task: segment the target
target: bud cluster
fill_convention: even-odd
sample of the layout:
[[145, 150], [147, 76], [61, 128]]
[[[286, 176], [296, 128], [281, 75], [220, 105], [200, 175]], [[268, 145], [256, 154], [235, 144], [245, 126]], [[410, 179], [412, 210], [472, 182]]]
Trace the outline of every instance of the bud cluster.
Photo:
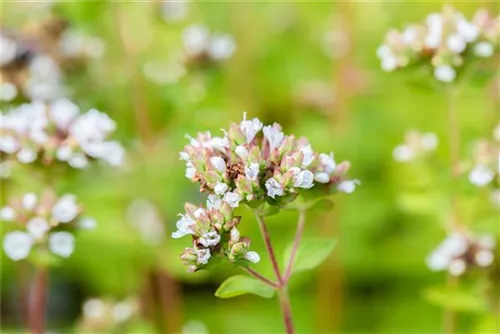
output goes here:
[[82, 208], [76, 201], [76, 197], [71, 194], [66, 194], [58, 198], [51, 192], [45, 192], [39, 197], [33, 193], [27, 193], [21, 198], [14, 198], [10, 204], [0, 209], [0, 218], [2, 223], [9, 222], [17, 224], [21, 229], [10, 232], [4, 235], [3, 243], [4, 251], [9, 258], [15, 261], [26, 259], [29, 255], [33, 246], [43, 250], [48, 249], [51, 253], [63, 257], [68, 257], [74, 252], [74, 237], [73, 232], [77, 229], [93, 229], [96, 224], [94, 219], [82, 216]]
[[473, 154], [472, 163], [472, 167], [468, 175], [469, 181], [476, 186], [483, 187], [493, 182], [496, 175], [497, 179], [500, 174], [500, 123], [494, 131], [494, 140], [481, 140], [476, 143]]
[[115, 129], [115, 122], [105, 114], [93, 108], [85, 113], [81, 113], [78, 107], [67, 99], [61, 99], [50, 103], [35, 102], [24, 104], [1, 115], [0, 122], [0, 152], [2, 160], [16, 159], [19, 163], [27, 164], [39, 160], [44, 164], [49, 165], [56, 161], [62, 162], [74, 168], [81, 169], [85, 168], [91, 159], [101, 159], [114, 166], [122, 165], [124, 157], [124, 149], [119, 142], [106, 139]]
[[463, 274], [469, 269], [473, 267], [488, 267], [493, 263], [494, 257], [493, 253], [496, 243], [494, 237], [490, 235], [475, 237], [462, 232], [453, 232], [427, 257], [427, 264], [430, 270], [436, 271], [447, 270], [452, 276], [459, 276]]
[[187, 266], [189, 271], [197, 271], [207, 264], [211, 258], [217, 257], [226, 258], [233, 262], [240, 260], [256, 263], [260, 261], [259, 255], [253, 251], [249, 251], [250, 241], [247, 237], [241, 237], [237, 226], [242, 218], [238, 216], [233, 216], [233, 211], [229, 204], [223, 201], [215, 195], [210, 194], [205, 207], [198, 207], [190, 203], [186, 203], [185, 208], [185, 214], [181, 214], [177, 224], [177, 231], [172, 233], [172, 237], [177, 239], [187, 235], [191, 235], [193, 240], [193, 246], [186, 248], [180, 257]]
[[104, 43], [98, 38], [86, 35], [80, 32], [70, 29], [67, 22], [59, 18], [53, 18], [49, 20], [37, 23], [32, 23], [18, 31], [2, 29], [0, 33], [1, 54], [0, 67], [1, 75], [0, 84], [2, 89], [0, 99], [4, 101], [11, 101], [22, 95], [29, 100], [50, 100], [64, 96], [63, 75], [63, 69], [80, 66], [90, 59], [100, 57], [104, 51]]
[[81, 329], [87, 332], [112, 332], [115, 328], [128, 322], [139, 312], [139, 304], [136, 298], [130, 298], [120, 301], [116, 301], [107, 299], [91, 298], [84, 302], [82, 310]]
[[216, 62], [225, 60], [230, 58], [236, 50], [236, 44], [232, 36], [227, 34], [215, 33], [211, 33], [206, 26], [198, 25], [192, 25], [185, 28], [182, 33], [182, 42], [189, 62], [196, 62], [211, 61]]
[[305, 138], [298, 139], [292, 135], [285, 135], [279, 124], [264, 126], [258, 118], [252, 120], [244, 120], [239, 124], [232, 123], [228, 131], [223, 130], [224, 137], [212, 137], [209, 132], [199, 134], [196, 138], [190, 138], [190, 142], [180, 154], [180, 158], [186, 162], [186, 177], [200, 184], [200, 191], [213, 194], [233, 208], [238, 207], [240, 202], [247, 203], [266, 201], [272, 205], [283, 205], [294, 199], [300, 191], [315, 188], [321, 189], [327, 192], [336, 190], [348, 193], [353, 192], [359, 180], [347, 180], [345, 176], [350, 166], [349, 162], [336, 163], [332, 154], [316, 153]]
[[418, 159], [424, 157], [435, 150], [439, 142], [437, 135], [431, 132], [422, 133], [416, 130], [411, 130], [406, 133], [404, 143], [399, 145], [394, 148], [393, 152], [393, 156], [396, 162], [407, 163]]
[[459, 68], [463, 66], [467, 58], [490, 58], [500, 47], [500, 17], [492, 19], [486, 10], [478, 10], [471, 21], [467, 20], [464, 15], [450, 6], [444, 6], [442, 13], [433, 13], [427, 16], [426, 20], [422, 23], [411, 24], [403, 31], [392, 30], [387, 33], [385, 41], [377, 50], [377, 54], [381, 61], [382, 69], [389, 72], [397, 69], [424, 62], [429, 62], [433, 67], [434, 75], [437, 80], [448, 83], [455, 80]]

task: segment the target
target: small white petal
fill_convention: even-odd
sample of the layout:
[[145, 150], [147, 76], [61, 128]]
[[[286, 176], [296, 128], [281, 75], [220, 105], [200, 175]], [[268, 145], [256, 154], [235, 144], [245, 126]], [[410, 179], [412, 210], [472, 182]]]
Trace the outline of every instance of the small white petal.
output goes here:
[[455, 259], [451, 261], [448, 267], [448, 270], [450, 274], [454, 276], [458, 276], [462, 275], [465, 271], [467, 267], [465, 261], [464, 261], [460, 259]]
[[487, 250], [480, 250], [482, 251], [478, 251], [475, 255], [475, 261], [479, 267], [486, 267], [493, 263], [494, 257], [492, 252]]
[[210, 158], [210, 162], [215, 169], [220, 172], [223, 173], [226, 171], [226, 163], [224, 159], [218, 156], [214, 156]]
[[219, 182], [215, 185], [214, 190], [215, 194], [219, 195], [223, 195], [228, 189], [229, 188], [227, 184], [225, 183]]
[[49, 224], [45, 218], [40, 217], [36, 217], [31, 219], [31, 220], [27, 222], [26, 227], [27, 231], [36, 239], [41, 239], [50, 228]]
[[6, 206], [1, 209], [0, 210], [0, 219], [3, 221], [13, 221], [16, 219], [17, 215], [15, 211], [12, 207]]
[[25, 195], [24, 194], [22, 201], [22, 207], [26, 210], [30, 211], [34, 209], [37, 203], [38, 199], [35, 193], [29, 193]]
[[260, 261], [260, 257], [259, 254], [253, 251], [250, 251], [245, 254], [245, 259], [253, 263], [258, 263]]
[[51, 252], [62, 257], [68, 258], [74, 251], [74, 245], [75, 239], [72, 233], [62, 231], [60, 232], [56, 232], [49, 234], [48, 243], [48, 247]]
[[33, 240], [31, 236], [27, 233], [18, 231], [14, 231], [6, 234], [3, 241], [3, 247], [6, 254], [9, 258], [15, 261], [25, 259], [29, 255], [31, 248], [33, 244]]

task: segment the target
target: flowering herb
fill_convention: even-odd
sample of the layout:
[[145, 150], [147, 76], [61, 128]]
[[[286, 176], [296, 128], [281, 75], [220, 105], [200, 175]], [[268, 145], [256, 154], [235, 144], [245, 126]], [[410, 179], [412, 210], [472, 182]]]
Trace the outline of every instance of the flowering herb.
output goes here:
[[486, 10], [479, 10], [471, 21], [466, 19], [463, 14], [457, 11], [450, 6], [444, 6], [442, 13], [432, 13], [428, 15], [424, 22], [409, 25], [404, 31], [392, 30], [387, 33], [384, 43], [377, 49], [377, 55], [380, 59], [382, 69], [388, 72], [418, 64], [424, 64], [429, 63], [432, 67], [434, 77], [441, 82], [448, 83], [455, 81], [459, 71], [469, 62], [473, 59], [490, 58], [500, 47], [500, 17], [492, 19]]
[[66, 194], [57, 199], [52, 192], [45, 192], [40, 197], [33, 193], [27, 193], [21, 198], [11, 200], [10, 204], [0, 209], [0, 217], [3, 223], [11, 223], [17, 226], [16, 230], [6, 233], [3, 240], [3, 247], [6, 254], [11, 260], [18, 261], [28, 258], [32, 249], [36, 247], [39, 253], [49, 252], [60, 257], [67, 258], [74, 252], [74, 233], [79, 229], [93, 229], [97, 223], [91, 218], [82, 216], [82, 208], [76, 201], [76, 197], [71, 194]]
[[25, 165], [39, 160], [46, 165], [50, 165], [56, 161], [61, 162], [77, 169], [82, 169], [88, 166], [89, 160], [96, 159], [104, 160], [111, 165], [118, 166], [122, 164], [124, 157], [124, 148], [116, 141], [106, 139], [116, 128], [115, 122], [105, 114], [93, 108], [85, 113], [81, 113], [78, 107], [67, 99], [60, 99], [51, 103], [33, 102], [28, 104], [24, 104], [1, 115], [0, 136], [0, 152], [3, 161], [13, 159]]
[[[224, 258], [243, 268], [257, 280], [243, 276], [233, 276], [221, 285], [216, 295], [224, 299], [244, 293], [251, 293], [270, 298], [276, 291], [280, 296], [287, 332], [292, 334], [293, 330], [290, 307], [286, 290], [291, 275], [305, 222], [305, 214], [318, 200], [337, 192], [352, 193], [360, 181], [346, 178], [350, 166], [348, 162], [336, 163], [333, 154], [318, 153], [313, 150], [307, 139], [285, 134], [279, 124], [265, 125], [258, 119], [247, 120], [245, 115], [243, 121], [238, 124], [233, 123], [220, 137], [214, 137], [208, 132], [198, 134], [196, 138], [188, 137], [190, 142], [179, 155], [186, 165], [185, 177], [200, 185], [200, 191], [209, 194], [205, 207], [199, 207], [189, 203], [185, 205], [185, 213], [180, 215], [176, 231], [172, 233], [173, 239], [191, 235], [192, 246], [185, 249], [180, 257], [191, 272], [204, 268], [217, 258]], [[274, 213], [283, 208], [299, 210], [299, 217], [296, 235], [285, 271], [280, 272], [264, 219], [269, 209]], [[255, 213], [277, 281], [273, 282], [250, 268], [250, 264], [260, 262], [260, 255], [250, 249], [250, 238], [241, 237], [237, 227], [243, 217], [233, 215], [234, 209], [245, 203]], [[320, 253], [315, 252], [303, 257], [310, 262], [303, 268], [312, 268], [326, 258], [327, 254], [323, 254], [321, 259], [312, 259]], [[328, 240], [324, 249], [332, 250], [333, 246]]]

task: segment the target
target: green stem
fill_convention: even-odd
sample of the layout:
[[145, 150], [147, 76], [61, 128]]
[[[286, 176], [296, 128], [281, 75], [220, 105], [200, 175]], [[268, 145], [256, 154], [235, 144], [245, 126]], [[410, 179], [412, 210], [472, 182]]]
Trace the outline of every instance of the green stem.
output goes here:
[[284, 321], [287, 334], [293, 334], [294, 332], [294, 328], [292, 319], [290, 299], [289, 299], [287, 286], [282, 286], [276, 290], [278, 295], [282, 311]]

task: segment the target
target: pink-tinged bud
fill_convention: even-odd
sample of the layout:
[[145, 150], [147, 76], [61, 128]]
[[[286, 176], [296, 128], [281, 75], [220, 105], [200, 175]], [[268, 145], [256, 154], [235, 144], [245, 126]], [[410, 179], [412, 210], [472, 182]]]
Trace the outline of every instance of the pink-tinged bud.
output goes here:
[[204, 178], [207, 184], [212, 185], [214, 185], [221, 181], [221, 175], [217, 173], [217, 172], [213, 170], [211, 170], [204, 172], [202, 175]]
[[185, 203], [184, 208], [186, 212], [190, 217], [195, 218], [195, 212], [198, 208], [199, 207], [191, 203], [186, 202], [188, 203]]
[[285, 138], [279, 147], [279, 152], [281, 155], [287, 152], [289, 152], [294, 149], [294, 144], [296, 140], [295, 136], [291, 135], [286, 137]]
[[252, 146], [250, 149], [249, 153], [248, 160], [256, 163], [260, 163], [262, 160], [260, 148], [257, 146]]
[[236, 257], [242, 256], [246, 253], [248, 246], [245, 242], [238, 242], [232, 246], [230, 252], [233, 258], [238, 258]]
[[239, 145], [241, 145], [245, 143], [245, 135], [238, 125], [234, 123], [233, 122], [230, 126], [228, 136], [229, 141], [231, 142], [231, 141], [238, 146]]
[[229, 231], [234, 228], [238, 225], [242, 217], [238, 216], [232, 219], [224, 224], [223, 228], [225, 231]]
[[335, 175], [338, 176], [342, 176], [347, 174], [351, 166], [351, 163], [348, 161], [343, 161], [337, 166], [334, 172]]
[[244, 176], [243, 175], [239, 175], [235, 183], [237, 185], [236, 186], [242, 194], [248, 194], [252, 193], [252, 181]]
[[233, 215], [232, 209], [228, 203], [224, 201], [223, 201], [220, 208], [220, 212], [221, 212], [224, 218], [224, 221], [228, 221], [232, 219], [232, 213]]
[[189, 263], [192, 262], [196, 262], [197, 258], [197, 255], [194, 253], [188, 252], [184, 252], [186, 253], [181, 254], [180, 259], [184, 261]]
[[248, 158], [249, 154], [248, 150], [244, 147], [244, 146], [240, 145], [236, 147], [235, 151], [236, 155], [242, 159], [242, 160], [246, 160]]

